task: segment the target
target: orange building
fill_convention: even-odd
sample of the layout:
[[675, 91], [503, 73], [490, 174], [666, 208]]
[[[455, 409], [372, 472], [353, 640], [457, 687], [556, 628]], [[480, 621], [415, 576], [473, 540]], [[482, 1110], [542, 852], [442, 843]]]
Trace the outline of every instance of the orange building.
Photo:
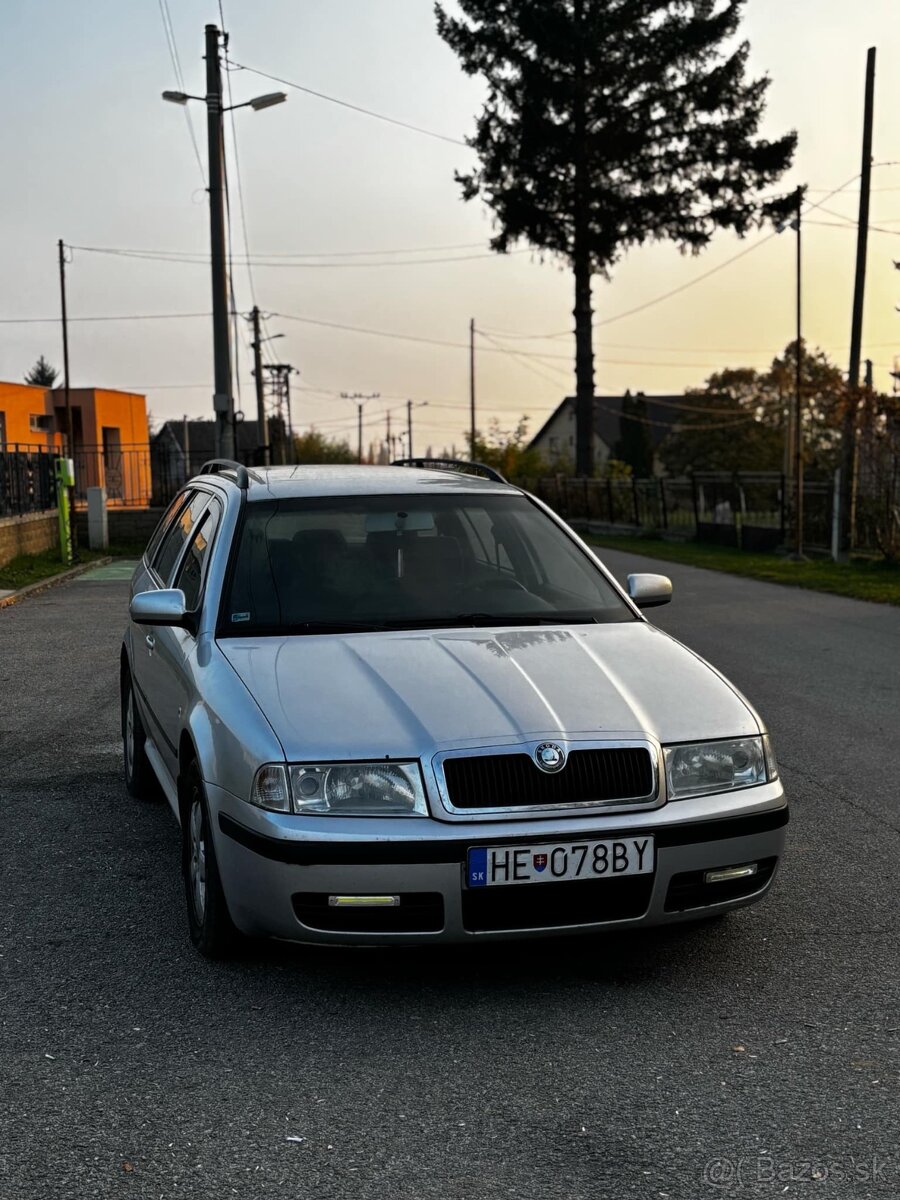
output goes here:
[[[147, 505], [151, 492], [149, 436], [145, 396], [137, 394], [101, 388], [74, 388], [70, 390], [73, 431], [72, 456], [75, 460], [76, 498], [84, 498], [86, 487], [105, 486], [110, 504]], [[57, 449], [62, 451], [66, 444], [67, 416], [63, 390], [15, 383], [0, 382], [0, 450]]]

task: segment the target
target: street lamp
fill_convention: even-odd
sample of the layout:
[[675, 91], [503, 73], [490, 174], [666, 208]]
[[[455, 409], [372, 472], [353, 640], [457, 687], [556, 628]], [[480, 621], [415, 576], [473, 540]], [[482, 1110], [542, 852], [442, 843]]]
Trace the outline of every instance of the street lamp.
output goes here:
[[267, 93], [240, 104], [228, 106], [223, 105], [221, 66], [219, 54], [220, 31], [214, 24], [205, 27], [206, 95], [201, 97], [178, 91], [163, 91], [162, 99], [183, 107], [191, 100], [205, 102], [207, 113], [209, 193], [215, 391], [213, 403], [216, 420], [216, 452], [219, 457], [236, 458], [234, 405], [231, 372], [224, 185], [223, 113], [246, 106], [258, 111], [283, 102], [287, 98], [285, 93]]
[[[282, 92], [264, 94], [242, 103], [229, 106], [221, 106], [219, 111], [224, 113], [246, 107], [250, 107], [257, 111], [279, 104], [287, 100], [287, 94]], [[167, 90], [162, 92], [162, 99], [183, 106], [190, 100], [196, 100], [201, 102], [208, 103], [209, 98], [176, 91]]]

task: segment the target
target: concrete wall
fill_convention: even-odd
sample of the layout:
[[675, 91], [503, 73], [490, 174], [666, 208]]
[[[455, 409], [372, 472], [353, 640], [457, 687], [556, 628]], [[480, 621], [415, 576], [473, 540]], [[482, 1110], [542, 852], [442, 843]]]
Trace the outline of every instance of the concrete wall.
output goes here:
[[[110, 544], [137, 543], [146, 546], [165, 510], [161, 508], [135, 509], [119, 509], [111, 507], [107, 509], [109, 538]], [[76, 520], [77, 535], [80, 544], [88, 545], [87, 511], [79, 510]]]
[[55, 509], [49, 513], [29, 514], [19, 517], [0, 518], [0, 566], [4, 565], [17, 556], [24, 554], [35, 554], [59, 545], [59, 531], [57, 514]]

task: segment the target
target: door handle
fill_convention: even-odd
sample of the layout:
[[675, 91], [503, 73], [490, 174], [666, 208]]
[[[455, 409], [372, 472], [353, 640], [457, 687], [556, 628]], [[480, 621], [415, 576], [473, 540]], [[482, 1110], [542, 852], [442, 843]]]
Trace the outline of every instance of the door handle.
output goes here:
[[145, 638], [145, 641], [150, 651], [154, 649], [156, 643], [156, 639], [153, 635], [148, 633]]

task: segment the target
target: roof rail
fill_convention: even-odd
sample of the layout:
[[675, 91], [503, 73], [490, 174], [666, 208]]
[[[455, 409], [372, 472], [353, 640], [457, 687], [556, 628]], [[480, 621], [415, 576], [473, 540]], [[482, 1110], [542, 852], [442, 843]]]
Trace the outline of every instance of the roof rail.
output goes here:
[[215, 474], [234, 473], [237, 486], [244, 492], [249, 488], [249, 474], [245, 466], [235, 461], [222, 458], [214, 458], [205, 462], [200, 470], [199, 474]]
[[453, 468], [464, 473], [479, 472], [492, 481], [506, 484], [509, 482], [498, 470], [485, 464], [478, 462], [445, 458], [425, 458], [418, 457], [394, 460], [391, 466], [407, 466], [419, 468], [437, 467], [442, 468]]

